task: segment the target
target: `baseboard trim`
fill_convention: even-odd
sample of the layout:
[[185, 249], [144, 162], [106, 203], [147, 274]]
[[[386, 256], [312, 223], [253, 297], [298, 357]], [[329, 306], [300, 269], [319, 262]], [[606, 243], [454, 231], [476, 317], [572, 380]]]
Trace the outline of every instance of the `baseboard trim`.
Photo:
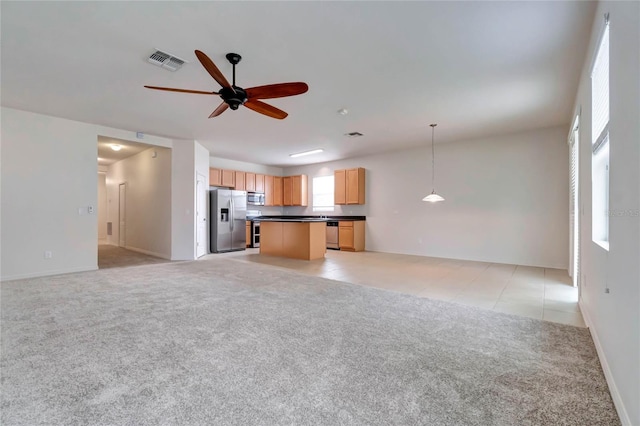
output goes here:
[[85, 272], [98, 270], [98, 266], [96, 265], [92, 267], [81, 267], [65, 269], [57, 270], [51, 270], [32, 273], [11, 275], [9, 276], [4, 276], [0, 278], [1, 282], [24, 279], [44, 277], [72, 273]]
[[164, 259], [171, 260], [170, 257], [163, 253], [160, 253], [134, 247], [130, 246], [124, 246], [125, 249], [157, 257]]
[[633, 426], [616, 385], [604, 351], [592, 321], [587, 310], [584, 305], [582, 299], [580, 299], [579, 306], [586, 324], [589, 330], [593, 340], [603, 371], [606, 380], [615, 406], [621, 422], [623, 426]]

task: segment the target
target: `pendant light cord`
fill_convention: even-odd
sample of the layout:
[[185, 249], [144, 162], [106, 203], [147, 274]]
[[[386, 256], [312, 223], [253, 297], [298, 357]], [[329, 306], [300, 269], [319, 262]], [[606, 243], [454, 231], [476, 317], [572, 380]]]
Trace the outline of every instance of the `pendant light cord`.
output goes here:
[[432, 130], [432, 191], [435, 191], [435, 159], [434, 140], [434, 136], [435, 126], [438, 124], [431, 124]]

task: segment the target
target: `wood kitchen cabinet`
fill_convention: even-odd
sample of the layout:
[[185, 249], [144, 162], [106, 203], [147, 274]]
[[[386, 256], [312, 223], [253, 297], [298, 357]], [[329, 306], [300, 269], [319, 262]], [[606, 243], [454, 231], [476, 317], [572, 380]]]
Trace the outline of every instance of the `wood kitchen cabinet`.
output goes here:
[[247, 248], [251, 247], [251, 221], [246, 221], [246, 246]]
[[245, 175], [245, 187], [247, 192], [256, 192], [255, 186], [256, 182], [255, 177], [256, 177], [255, 173], [246, 172]]
[[245, 172], [236, 171], [234, 172], [235, 176], [235, 189], [238, 190], [246, 190], [245, 187]]
[[273, 195], [273, 206], [283, 206], [283, 178], [279, 176], [274, 176]]
[[345, 204], [365, 204], [365, 168], [354, 168], [352, 169], [336, 170], [334, 173], [334, 202], [336, 205]]
[[338, 243], [340, 250], [351, 251], [363, 251], [365, 246], [365, 221], [339, 221], [338, 239]]
[[209, 171], [209, 185], [212, 186], [222, 186], [222, 181], [221, 170], [216, 168], [210, 168]]
[[274, 176], [266, 175], [265, 174], [264, 181], [265, 204], [265, 206], [274, 206]]
[[298, 175], [296, 176], [288, 176], [283, 178], [283, 206], [308, 206], [308, 182], [307, 175]]
[[222, 177], [221, 180], [221, 186], [232, 188], [236, 187], [235, 186], [235, 171], [231, 170], [227, 170], [223, 169], [221, 172]]
[[255, 192], [262, 193], [266, 192], [265, 191], [265, 175], [261, 174], [256, 174], [255, 177]]

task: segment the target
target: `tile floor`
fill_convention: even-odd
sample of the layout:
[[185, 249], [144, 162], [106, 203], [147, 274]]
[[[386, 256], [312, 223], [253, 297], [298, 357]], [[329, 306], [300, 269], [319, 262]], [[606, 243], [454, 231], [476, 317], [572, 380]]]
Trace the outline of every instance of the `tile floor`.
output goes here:
[[324, 259], [308, 261], [260, 255], [256, 249], [208, 256], [232, 256], [236, 259], [292, 269], [307, 274], [424, 297], [479, 307], [485, 309], [582, 327], [586, 327], [578, 305], [578, 290], [571, 285], [571, 281], [566, 270], [503, 264], [467, 261], [375, 252], [344, 252], [328, 250]]

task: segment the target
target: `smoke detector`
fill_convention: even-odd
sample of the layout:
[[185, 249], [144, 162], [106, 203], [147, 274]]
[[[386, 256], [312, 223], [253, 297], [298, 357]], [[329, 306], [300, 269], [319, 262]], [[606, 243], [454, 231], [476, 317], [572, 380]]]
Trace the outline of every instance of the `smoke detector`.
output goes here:
[[148, 62], [170, 71], [174, 72], [180, 69], [187, 61], [165, 52], [155, 49], [157, 50], [148, 57]]

